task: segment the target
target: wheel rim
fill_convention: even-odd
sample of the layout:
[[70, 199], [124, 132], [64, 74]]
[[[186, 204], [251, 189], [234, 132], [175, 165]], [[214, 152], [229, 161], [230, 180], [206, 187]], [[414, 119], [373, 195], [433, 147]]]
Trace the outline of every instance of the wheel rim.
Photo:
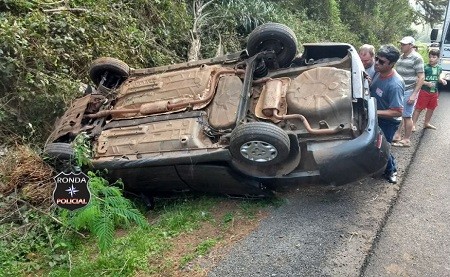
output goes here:
[[261, 48], [261, 51], [268, 51], [272, 50], [277, 54], [281, 53], [283, 50], [283, 46], [279, 41], [275, 40], [268, 40], [263, 42], [260, 48]]
[[278, 155], [278, 151], [277, 150], [274, 146], [269, 143], [262, 141], [249, 141], [241, 146], [240, 151], [241, 155], [247, 159], [252, 161], [259, 162], [267, 162], [273, 160]]

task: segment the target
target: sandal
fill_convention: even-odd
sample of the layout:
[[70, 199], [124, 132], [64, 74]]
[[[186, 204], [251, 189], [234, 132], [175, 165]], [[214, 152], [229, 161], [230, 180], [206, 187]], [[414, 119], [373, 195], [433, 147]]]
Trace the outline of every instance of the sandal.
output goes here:
[[429, 129], [436, 130], [436, 127], [434, 125], [428, 124], [424, 126], [425, 129]]
[[411, 146], [411, 142], [408, 142], [401, 140], [402, 141], [394, 142], [390, 145], [397, 147], [409, 147]]

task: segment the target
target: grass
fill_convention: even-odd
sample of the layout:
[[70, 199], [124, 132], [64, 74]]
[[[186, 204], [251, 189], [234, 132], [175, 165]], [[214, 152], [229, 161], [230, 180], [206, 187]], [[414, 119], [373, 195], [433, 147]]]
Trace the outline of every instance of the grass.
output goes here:
[[74, 276], [102, 275], [113, 276], [129, 276], [136, 271], [140, 271], [150, 274], [158, 271], [159, 265], [151, 266], [152, 260], [160, 260], [164, 257], [164, 253], [170, 250], [173, 246], [172, 239], [185, 232], [192, 232], [201, 226], [202, 222], [210, 220], [208, 209], [214, 204], [216, 200], [212, 198], [200, 198], [192, 200], [182, 199], [172, 202], [164, 202], [159, 205], [153, 213], [154, 221], [148, 229], [138, 228], [136, 227], [129, 230], [121, 230], [120, 234], [116, 234], [116, 238], [111, 248], [104, 254], [98, 253], [98, 249], [96, 243], [91, 239], [84, 242], [82, 247], [78, 247], [72, 254], [72, 260], [70, 264], [58, 269], [53, 269], [48, 272], [50, 276], [66, 276], [69, 272]]
[[[148, 212], [147, 216], [151, 226], [147, 228], [134, 227], [117, 231], [112, 246], [102, 254], [99, 250], [95, 237], [85, 233], [86, 239], [66, 229], [61, 233], [61, 229], [54, 228], [48, 230], [35, 228], [36, 234], [24, 236], [22, 240], [18, 238], [0, 246], [10, 248], [11, 253], [19, 249], [23, 254], [19, 260], [18, 256], [1, 262], [0, 276], [14, 275], [19, 276], [35, 275], [40, 276], [127, 276], [142, 275], [146, 276], [175, 275], [185, 275], [188, 265], [194, 264], [196, 259], [207, 256], [214, 248], [223, 247], [244, 236], [258, 226], [258, 220], [265, 216], [261, 211], [269, 207], [278, 206], [283, 202], [276, 199], [256, 200], [239, 200], [216, 197], [191, 195], [173, 200], [157, 200], [155, 209]], [[189, 270], [194, 270], [196, 275], [202, 275], [203, 269], [194, 266]], [[7, 232], [7, 225], [0, 225], [0, 237]], [[46, 223], [38, 226], [44, 226], [50, 222], [43, 217], [38, 217]], [[27, 247], [34, 238], [33, 247]], [[48, 246], [52, 239], [52, 247]], [[3, 255], [4, 260], [9, 258]]]
[[189, 253], [182, 257], [181, 261], [180, 262], [180, 266], [182, 267], [186, 266], [186, 264], [190, 262], [196, 258], [204, 255], [208, 253], [211, 249], [213, 247], [217, 244], [219, 239], [206, 239], [200, 243], [196, 246], [194, 251]]
[[[204, 259], [215, 251], [233, 244], [244, 237], [258, 226], [260, 220], [265, 217], [267, 208], [279, 206], [283, 202], [276, 198], [255, 200], [243, 199], [234, 199], [194, 194], [186, 194], [174, 199], [157, 199], [155, 209], [147, 212], [142, 209], [145, 205], [137, 200], [124, 206], [116, 201], [112, 202], [129, 212], [132, 207], [138, 214], [145, 214], [144, 222], [149, 224], [130, 225], [132, 224], [117, 225], [110, 242], [100, 252], [98, 235], [87, 227], [80, 228], [70, 223], [73, 216], [82, 215], [82, 210], [63, 216], [67, 211], [51, 205], [52, 178], [53, 172], [43, 161], [28, 148], [20, 148], [10, 153], [10, 157], [0, 160], [0, 276], [133, 276], [137, 275], [152, 276], [167, 276], [192, 274], [202, 277], [207, 271], [204, 261], [200, 264], [198, 259]], [[96, 183], [96, 188], [109, 195], [104, 189], [114, 189], [104, 183], [105, 188]], [[217, 261], [218, 257], [213, 257], [209, 261]], [[84, 210], [93, 205], [92, 201]], [[142, 207], [137, 211], [133, 206]], [[86, 215], [81, 222], [87, 220]], [[118, 210], [111, 210], [114, 214]]]

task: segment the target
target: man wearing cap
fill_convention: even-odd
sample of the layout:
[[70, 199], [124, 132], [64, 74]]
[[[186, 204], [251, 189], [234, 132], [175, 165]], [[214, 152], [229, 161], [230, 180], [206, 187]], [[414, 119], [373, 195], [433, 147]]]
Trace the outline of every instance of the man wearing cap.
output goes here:
[[[398, 129], [393, 138], [393, 146], [404, 147], [408, 147], [412, 144], [410, 140], [412, 133], [413, 125], [412, 116], [416, 100], [421, 87], [423, 84], [425, 76], [424, 73], [424, 63], [420, 54], [413, 50], [415, 39], [410, 36], [406, 36], [400, 41], [402, 54], [396, 65], [396, 70], [403, 79], [405, 83], [404, 108], [403, 107], [402, 121]], [[404, 129], [404, 135], [402, 139], [401, 135]]]

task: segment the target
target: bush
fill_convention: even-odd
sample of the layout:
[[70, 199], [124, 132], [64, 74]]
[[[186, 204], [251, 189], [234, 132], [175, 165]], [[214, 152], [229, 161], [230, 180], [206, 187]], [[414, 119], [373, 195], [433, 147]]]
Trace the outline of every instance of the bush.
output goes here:
[[[83, 0], [50, 3], [44, 0], [26, 1], [9, 1], [0, 2], [0, 135], [3, 139], [13, 141], [12, 137], [18, 137], [21, 141], [36, 143], [42, 145], [56, 119], [77, 95], [81, 95], [80, 89], [83, 84], [89, 83], [87, 71], [91, 60], [101, 56], [111, 56], [124, 60], [132, 67], [150, 67], [185, 61], [191, 40], [191, 30], [194, 23], [194, 12], [191, 1], [156, 0], [152, 1], [141, 0], [131, 1]], [[340, 19], [339, 6], [336, 1], [328, 1], [326, 16], [312, 18], [306, 14], [307, 9], [294, 8], [287, 4], [274, 1], [255, 1], [233, 0], [215, 2], [204, 9], [199, 20], [202, 58], [215, 56], [219, 49], [224, 53], [237, 51], [245, 47], [246, 36], [258, 25], [269, 21], [284, 23], [294, 30], [300, 42], [342, 41], [354, 44], [360, 44], [357, 34], [349, 29]]]
[[[176, 30], [177, 34], [183, 34], [183, 17], [170, 28], [162, 28], [169, 19], [161, 16], [168, 15], [170, 9], [161, 14], [159, 8], [173, 8], [184, 12], [184, 5], [176, 5], [170, 1], [157, 1], [159, 5], [153, 5], [147, 1], [134, 1], [130, 3], [118, 1], [112, 4], [107, 0], [93, 1], [71, 1], [71, 6], [54, 7], [44, 1], [24, 1], [8, 1], [0, 7], [1, 14], [0, 21], [0, 136], [5, 139], [17, 136], [25, 141], [42, 144], [52, 126], [56, 116], [61, 114], [65, 107], [79, 92], [82, 83], [88, 83], [87, 72], [91, 60], [100, 56], [111, 56], [123, 59], [134, 66], [153, 66], [180, 60], [178, 55], [186, 48], [186, 43], [179, 43], [180, 37], [170, 32]], [[168, 50], [167, 45], [179, 46], [174, 51]]]

